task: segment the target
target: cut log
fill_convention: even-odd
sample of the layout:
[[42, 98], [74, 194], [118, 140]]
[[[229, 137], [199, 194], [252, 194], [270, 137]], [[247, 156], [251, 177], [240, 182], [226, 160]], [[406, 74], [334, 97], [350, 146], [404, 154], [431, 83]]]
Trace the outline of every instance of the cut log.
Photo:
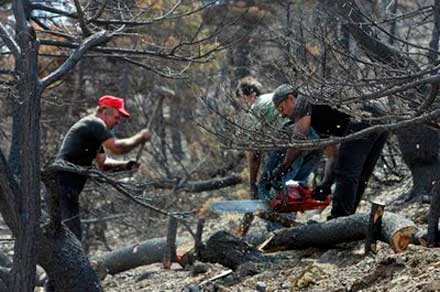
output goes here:
[[[324, 248], [330, 248], [336, 244], [361, 240], [366, 238], [369, 219], [369, 214], [355, 214], [350, 216], [338, 218], [324, 223], [319, 223], [309, 224], [298, 227], [276, 231], [274, 236], [263, 248], [264, 251], [270, 251], [290, 249], [302, 249], [311, 247]], [[405, 250], [410, 242], [413, 234], [417, 231], [415, 224], [410, 220], [401, 216], [391, 213], [386, 213], [383, 218], [380, 236], [380, 240], [389, 244], [396, 253]]]
[[142, 265], [146, 265], [156, 263], [160, 263], [166, 250], [167, 242], [165, 237], [161, 238], [155, 238], [136, 244], [121, 248], [106, 254], [99, 258], [94, 260], [96, 268], [101, 278], [104, 278], [107, 273], [113, 275]]

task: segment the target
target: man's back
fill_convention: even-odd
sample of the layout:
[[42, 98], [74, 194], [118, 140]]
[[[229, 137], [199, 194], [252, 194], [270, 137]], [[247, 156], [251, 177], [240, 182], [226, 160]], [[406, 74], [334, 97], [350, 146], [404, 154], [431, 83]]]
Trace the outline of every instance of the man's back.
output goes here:
[[84, 166], [90, 166], [98, 153], [103, 151], [101, 143], [108, 139], [113, 137], [113, 135], [102, 120], [95, 116], [91, 115], [83, 118], [74, 124], [69, 130], [64, 139], [57, 155], [57, 159], [63, 159], [77, 165]]

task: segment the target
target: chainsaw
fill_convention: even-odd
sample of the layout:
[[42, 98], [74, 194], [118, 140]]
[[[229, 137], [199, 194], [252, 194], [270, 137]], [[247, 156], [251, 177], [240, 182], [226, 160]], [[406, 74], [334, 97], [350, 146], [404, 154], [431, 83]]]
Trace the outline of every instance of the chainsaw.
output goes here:
[[242, 200], [226, 201], [212, 202], [211, 207], [212, 211], [218, 213], [226, 212], [245, 213], [262, 211], [260, 212], [265, 212], [269, 211], [281, 213], [302, 212], [315, 209], [322, 210], [326, 208], [331, 203], [331, 197], [329, 194], [323, 201], [315, 200], [312, 195], [313, 191], [311, 188], [295, 181], [288, 181], [283, 189], [271, 189], [271, 199], [267, 200]]

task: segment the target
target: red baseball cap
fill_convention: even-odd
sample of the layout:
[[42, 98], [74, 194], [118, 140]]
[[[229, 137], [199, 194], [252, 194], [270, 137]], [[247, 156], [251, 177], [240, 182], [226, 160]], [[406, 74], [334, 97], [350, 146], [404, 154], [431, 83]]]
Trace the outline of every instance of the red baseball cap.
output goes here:
[[114, 108], [125, 117], [127, 117], [127, 119], [130, 115], [126, 110], [124, 106], [124, 100], [121, 98], [109, 95], [105, 95], [101, 97], [100, 96], [98, 105], [101, 106], [105, 106]]

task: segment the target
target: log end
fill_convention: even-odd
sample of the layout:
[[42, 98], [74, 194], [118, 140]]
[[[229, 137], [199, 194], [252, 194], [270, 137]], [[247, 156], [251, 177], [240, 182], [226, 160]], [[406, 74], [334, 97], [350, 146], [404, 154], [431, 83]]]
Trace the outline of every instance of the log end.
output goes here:
[[409, 226], [401, 229], [394, 233], [391, 239], [390, 245], [395, 253], [399, 253], [407, 249], [408, 245], [411, 243], [413, 235], [417, 232], [417, 228], [414, 226]]

